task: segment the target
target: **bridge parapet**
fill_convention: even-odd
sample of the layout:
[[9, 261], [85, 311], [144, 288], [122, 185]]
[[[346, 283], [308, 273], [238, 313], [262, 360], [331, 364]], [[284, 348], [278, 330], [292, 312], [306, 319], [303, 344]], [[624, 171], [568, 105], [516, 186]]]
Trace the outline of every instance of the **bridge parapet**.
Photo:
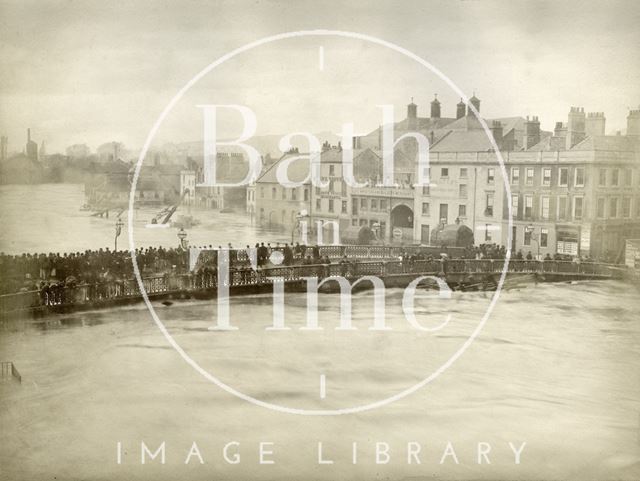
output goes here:
[[[228, 286], [263, 286], [273, 283], [272, 278], [279, 278], [286, 282], [303, 281], [305, 277], [318, 277], [341, 276], [353, 278], [367, 275], [387, 278], [395, 276], [440, 275], [444, 273], [448, 280], [455, 277], [459, 279], [468, 276], [495, 276], [501, 274], [506, 261], [497, 259], [449, 259], [404, 261], [396, 259], [383, 258], [378, 260], [368, 261], [357, 260], [341, 263], [265, 267], [255, 270], [247, 266], [231, 267]], [[136, 279], [126, 279], [93, 284], [84, 284], [59, 288], [54, 292], [28, 291], [0, 296], [0, 316], [13, 312], [87, 304], [102, 303], [116, 300], [137, 299], [142, 297]], [[555, 278], [596, 278], [603, 279], [622, 278], [626, 270], [625, 266], [561, 261], [511, 260], [508, 264], [508, 274], [538, 274]], [[148, 276], [143, 279], [144, 288], [149, 296], [197, 291], [217, 288], [218, 277], [214, 268], [193, 273], [182, 273]]]

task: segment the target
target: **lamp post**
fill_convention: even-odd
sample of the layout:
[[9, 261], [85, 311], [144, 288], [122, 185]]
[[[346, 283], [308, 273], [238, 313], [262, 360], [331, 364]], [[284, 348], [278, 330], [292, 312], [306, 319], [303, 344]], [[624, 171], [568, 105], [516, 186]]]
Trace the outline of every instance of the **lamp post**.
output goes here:
[[177, 234], [178, 239], [179, 237], [180, 243], [180, 247], [185, 250], [186, 250], [188, 246], [187, 234], [184, 228], [180, 228], [180, 229]]
[[530, 239], [536, 242], [537, 246], [537, 260], [540, 260], [540, 245], [539, 240], [535, 238], [533, 234], [535, 229], [535, 227], [531, 224], [529, 224], [526, 228], [527, 230], [530, 234]]
[[[299, 231], [300, 229], [300, 224], [303, 219], [308, 219], [309, 215], [306, 210], [302, 210], [296, 214], [296, 222], [292, 228], [291, 235], [291, 242], [293, 245], [294, 239], [294, 234], [297, 227]], [[302, 243], [307, 244], [306, 234], [305, 239], [304, 238]]]
[[114, 250], [116, 251], [118, 250], [117, 243], [118, 238], [121, 233], [122, 228], [124, 224], [121, 219], [122, 218], [118, 217], [115, 226]]

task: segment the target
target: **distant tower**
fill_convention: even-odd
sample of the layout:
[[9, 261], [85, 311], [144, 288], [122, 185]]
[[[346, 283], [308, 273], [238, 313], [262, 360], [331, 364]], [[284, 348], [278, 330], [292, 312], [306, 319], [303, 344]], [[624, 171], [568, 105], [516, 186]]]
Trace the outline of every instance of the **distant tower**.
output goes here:
[[441, 106], [440, 102], [437, 98], [437, 94], [435, 94], [435, 98], [434, 99], [431, 103], [431, 107], [430, 114], [431, 118], [440, 118], [441, 116]]
[[525, 151], [540, 142], [540, 123], [537, 116], [533, 116], [531, 121], [528, 116], [524, 124], [524, 135], [522, 144]]
[[45, 143], [44, 139], [41, 143], [39, 153], [39, 157], [44, 160], [46, 156], [46, 150]]
[[465, 116], [466, 106], [466, 105], [461, 99], [459, 103], [457, 105], [456, 115], [456, 119], [459, 119]]
[[566, 149], [568, 150], [580, 142], [585, 139], [585, 117], [584, 108], [580, 107], [571, 107], [568, 117], [566, 143]]
[[412, 97], [411, 102], [411, 103], [407, 105], [407, 112], [408, 126], [411, 130], [411, 128], [416, 128], [417, 126], [417, 105], [413, 102], [413, 98]]
[[603, 112], [589, 112], [586, 119], [585, 126], [585, 134], [592, 137], [595, 136], [605, 136], [605, 124], [606, 120]]
[[31, 138], [30, 127], [27, 131], [26, 155], [26, 156], [34, 162], [38, 161], [38, 147], [37, 143], [32, 140]]
[[5, 161], [8, 157], [8, 139], [6, 136], [2, 136], [1, 138], [0, 136], [0, 161]]
[[[475, 107], [476, 111], [480, 112], [480, 100], [476, 97], [474, 92], [474, 95], [470, 98], [470, 103]], [[474, 115], [473, 111], [469, 108], [467, 108], [467, 115], [469, 116]]]
[[627, 136], [640, 136], [640, 109], [630, 110], [627, 119]]

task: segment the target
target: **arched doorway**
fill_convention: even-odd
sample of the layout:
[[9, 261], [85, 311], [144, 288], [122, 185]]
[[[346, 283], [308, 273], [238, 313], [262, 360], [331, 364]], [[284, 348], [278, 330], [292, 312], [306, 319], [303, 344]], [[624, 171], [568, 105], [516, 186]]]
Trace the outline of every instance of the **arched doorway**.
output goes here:
[[413, 241], [413, 235], [414, 217], [413, 210], [405, 204], [399, 204], [392, 209], [390, 214], [391, 228], [391, 240], [398, 242], [409, 242]]

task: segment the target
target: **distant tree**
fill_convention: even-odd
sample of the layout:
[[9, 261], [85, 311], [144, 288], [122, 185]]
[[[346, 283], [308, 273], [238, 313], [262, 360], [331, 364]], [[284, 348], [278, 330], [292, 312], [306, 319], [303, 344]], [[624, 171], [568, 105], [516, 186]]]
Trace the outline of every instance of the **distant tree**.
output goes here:
[[66, 148], [66, 155], [74, 159], [86, 159], [91, 153], [90, 148], [85, 144], [75, 144]]
[[107, 162], [120, 160], [127, 161], [130, 154], [122, 142], [109, 142], [101, 145], [96, 149], [97, 154], [100, 162]]

